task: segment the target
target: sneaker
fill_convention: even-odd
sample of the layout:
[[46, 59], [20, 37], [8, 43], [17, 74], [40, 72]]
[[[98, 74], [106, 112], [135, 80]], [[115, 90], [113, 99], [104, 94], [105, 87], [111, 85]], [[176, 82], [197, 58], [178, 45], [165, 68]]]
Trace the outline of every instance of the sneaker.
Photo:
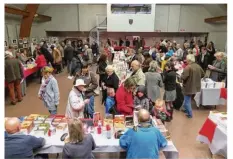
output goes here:
[[189, 118], [191, 118], [193, 117], [187, 114], [185, 115]]
[[68, 79], [72, 80], [73, 78], [73, 76], [68, 76]]

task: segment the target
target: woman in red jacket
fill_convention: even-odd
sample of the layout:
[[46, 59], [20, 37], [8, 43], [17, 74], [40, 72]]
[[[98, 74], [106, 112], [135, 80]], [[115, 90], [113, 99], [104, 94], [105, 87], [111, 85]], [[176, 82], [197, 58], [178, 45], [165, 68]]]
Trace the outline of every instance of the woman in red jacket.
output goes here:
[[43, 54], [38, 50], [37, 51], [37, 57], [35, 62], [37, 65], [38, 70], [37, 74], [39, 78], [40, 76], [40, 85], [41, 83], [42, 78], [41, 69], [45, 66], [47, 66], [47, 62]]
[[120, 114], [127, 115], [133, 115], [133, 111], [134, 107], [133, 106], [133, 93], [136, 88], [136, 82], [133, 78], [129, 77], [118, 89], [116, 93], [116, 96], [117, 110]]

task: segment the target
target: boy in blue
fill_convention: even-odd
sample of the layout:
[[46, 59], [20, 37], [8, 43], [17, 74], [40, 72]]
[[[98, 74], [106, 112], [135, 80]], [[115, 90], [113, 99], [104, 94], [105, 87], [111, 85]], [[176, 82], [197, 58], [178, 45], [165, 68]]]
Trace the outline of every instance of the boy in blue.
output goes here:
[[104, 104], [105, 106], [105, 114], [110, 114], [109, 109], [110, 111], [110, 107], [111, 109], [115, 104], [115, 92], [113, 88], [109, 88], [108, 87], [107, 92], [108, 95]]
[[148, 111], [142, 108], [139, 112], [139, 124], [136, 128], [130, 129], [124, 134], [120, 137], [120, 146], [127, 151], [127, 159], [132, 159], [136, 158], [139, 159], [151, 158], [155, 159], [159, 159], [159, 150], [167, 146], [167, 141], [165, 138], [157, 128], [152, 126], [150, 122], [150, 115]]

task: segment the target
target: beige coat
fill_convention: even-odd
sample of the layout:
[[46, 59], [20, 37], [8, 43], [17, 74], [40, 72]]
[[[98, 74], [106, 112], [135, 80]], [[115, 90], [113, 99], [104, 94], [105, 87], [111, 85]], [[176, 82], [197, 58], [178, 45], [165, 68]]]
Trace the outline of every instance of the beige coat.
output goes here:
[[141, 85], [145, 86], [145, 75], [142, 70], [141, 67], [135, 74], [130, 77], [134, 78], [138, 86]]
[[59, 50], [57, 48], [54, 48], [53, 52], [52, 50], [52, 53], [54, 60], [55, 63], [60, 63], [62, 60], [61, 54]]
[[205, 77], [204, 76], [204, 72], [202, 68], [197, 64], [196, 63], [192, 63], [192, 64], [187, 65], [183, 72], [181, 77], [183, 81], [183, 91], [184, 95], [193, 95], [200, 91], [201, 87], [201, 78]]

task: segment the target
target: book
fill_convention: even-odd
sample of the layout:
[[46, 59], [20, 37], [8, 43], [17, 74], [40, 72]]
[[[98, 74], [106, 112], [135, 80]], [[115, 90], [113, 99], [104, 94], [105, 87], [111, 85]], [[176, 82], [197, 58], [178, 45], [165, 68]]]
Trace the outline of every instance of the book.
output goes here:
[[36, 125], [44, 123], [48, 116], [49, 115], [39, 115], [34, 121], [35, 126]]
[[32, 118], [35, 120], [36, 120], [38, 116], [41, 116], [38, 114], [31, 114], [27, 117]]
[[39, 124], [35, 130], [34, 129], [34, 134], [37, 135], [42, 136], [47, 134], [50, 127], [51, 126], [47, 123], [42, 123], [44, 124]]
[[124, 129], [125, 127], [125, 119], [124, 115], [115, 115], [114, 121], [114, 125], [115, 129], [119, 129], [117, 128]]
[[114, 120], [113, 119], [113, 115], [109, 114], [105, 116], [104, 121], [104, 126], [109, 125], [110, 125], [111, 129], [113, 126]]
[[129, 128], [133, 128], [134, 124], [134, 122], [133, 115], [129, 116], [125, 116], [125, 127]]
[[135, 126], [137, 126], [139, 124], [138, 119], [138, 111], [134, 111], [133, 114], [134, 127]]
[[93, 115], [93, 125], [96, 126], [98, 125], [99, 120], [101, 120], [101, 116], [100, 112], [95, 112]]
[[25, 134], [29, 134], [33, 128], [34, 126], [34, 125], [33, 121], [23, 121], [21, 124], [21, 130], [19, 130]]

